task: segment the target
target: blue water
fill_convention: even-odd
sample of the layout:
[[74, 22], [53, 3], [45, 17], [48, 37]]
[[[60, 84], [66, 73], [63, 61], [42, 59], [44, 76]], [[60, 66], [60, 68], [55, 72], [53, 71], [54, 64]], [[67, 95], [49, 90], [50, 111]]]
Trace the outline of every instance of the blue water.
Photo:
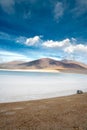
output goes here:
[[55, 77], [53, 76], [58, 77], [66, 76], [71, 77], [81, 77], [79, 78], [83, 77], [81, 78], [86, 77], [87, 77], [87, 75], [81, 74], [76, 74], [70, 73], [72, 74], [68, 73], [63, 73], [57, 72], [59, 73], [53, 72], [33, 72], [19, 71], [13, 71], [3, 70], [5, 71], [1, 70], [0, 71], [0, 75], [6, 75], [10, 76], [8, 75], [15, 76], [33, 76], [33, 77], [37, 76], [41, 76], [42, 77], [46, 76], [49, 77], [47, 76], [52, 77], [52, 76]]
[[0, 71], [0, 102], [13, 102], [18, 101], [33, 100], [47, 98], [63, 96], [68, 95], [75, 94], [78, 89], [83, 90], [85, 92], [87, 92], [87, 75], [80, 74], [76, 74], [60, 73], [37, 72], [30, 72], [6, 71]]

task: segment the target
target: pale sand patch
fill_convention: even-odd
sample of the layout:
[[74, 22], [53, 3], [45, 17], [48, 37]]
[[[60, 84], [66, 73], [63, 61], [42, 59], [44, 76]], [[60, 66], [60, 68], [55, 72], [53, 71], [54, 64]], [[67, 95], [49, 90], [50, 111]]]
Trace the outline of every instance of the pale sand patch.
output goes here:
[[57, 72], [57, 73], [61, 71], [56, 70], [44, 69], [26, 69], [28, 70], [22, 69], [0, 69], [2, 71], [12, 71], [25, 72]]
[[8, 111], [3, 114], [7, 115], [13, 115], [17, 112], [13, 111]]
[[20, 110], [25, 108], [23, 107], [17, 107], [12, 110]]

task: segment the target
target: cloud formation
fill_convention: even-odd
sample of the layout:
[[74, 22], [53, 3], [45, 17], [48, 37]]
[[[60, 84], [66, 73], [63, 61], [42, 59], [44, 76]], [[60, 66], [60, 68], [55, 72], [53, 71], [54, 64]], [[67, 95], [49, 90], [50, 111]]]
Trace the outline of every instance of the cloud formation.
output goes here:
[[61, 18], [63, 16], [64, 10], [63, 3], [61, 2], [57, 2], [54, 9], [54, 16], [55, 20], [57, 20], [58, 22], [59, 18]]
[[17, 53], [3, 50], [0, 50], [0, 63], [5, 62], [7, 62], [17, 60], [22, 60], [23, 61], [24, 60], [29, 61], [30, 60], [27, 56]]
[[82, 54], [82, 53], [86, 53], [87, 55], [87, 45], [80, 44], [76, 45], [72, 45], [71, 43], [71, 45], [65, 48], [64, 51], [68, 53], [72, 53], [77, 52], [78, 54], [78, 52]]
[[69, 54], [74, 55], [76, 54], [76, 55], [80, 54], [84, 55], [83, 54], [87, 55], [87, 45], [81, 44], [82, 43], [77, 44], [77, 40], [74, 38], [70, 38], [72, 39], [67, 38], [61, 41], [48, 40], [44, 40], [40, 37], [42, 36], [35, 36], [31, 38], [19, 37], [16, 42], [17, 42], [21, 43], [29, 47], [34, 46], [34, 47], [39, 46], [41, 48], [47, 49], [51, 49], [52, 50], [53, 48], [54, 51], [57, 50], [61, 51], [65, 53], [67, 53], [67, 55], [71, 55]]
[[20, 43], [24, 44], [27, 38], [22, 36], [18, 37], [17, 37], [15, 41], [18, 43]]
[[29, 46], [38, 45], [36, 44], [40, 43], [41, 39], [40, 40], [40, 36], [36, 36], [32, 38], [27, 38], [25, 42], [26, 45]]
[[68, 38], [61, 41], [58, 41], [48, 40], [44, 42], [43, 43], [42, 45], [46, 48], [48, 48], [52, 50], [53, 48], [53, 51], [56, 55], [60, 53], [61, 51], [61, 59], [62, 57], [72, 60], [74, 60], [72, 59], [83, 62], [84, 60], [86, 63], [87, 51], [87, 44], [85, 44], [85, 45], [80, 43], [78, 44], [77, 45], [77, 40], [75, 38], [71, 38], [71, 39]]
[[[4, 36], [6, 41], [6, 38], [11, 41], [11, 44], [10, 45], [14, 44], [14, 41], [16, 46], [16, 43], [18, 47], [19, 46], [19, 51], [19, 53], [17, 49], [17, 53], [15, 48], [15, 53], [13, 52], [6, 51], [2, 51], [2, 47], [1, 46], [0, 56], [1, 62], [3, 58], [3, 61], [8, 60], [8, 61], [12, 59], [13, 60], [19, 59], [21, 60], [25, 59], [26, 60], [29, 56], [32, 59], [46, 57], [51, 57], [59, 59], [67, 58], [72, 59], [72, 58], [76, 60], [82, 61], [83, 62], [85, 58], [86, 60], [87, 54], [87, 44], [82, 43], [78, 43], [78, 41], [74, 38], [67, 38], [60, 41], [59, 40], [53, 41], [55, 40], [44, 40], [42, 36], [27, 37], [19, 36], [21, 37], [13, 37], [8, 35], [10, 34], [6, 34], [1, 32], [1, 36], [0, 38], [3, 39], [4, 39]], [[25, 49], [23, 53], [21, 55], [21, 47]], [[18, 44], [20, 44], [20, 45], [20, 47], [19, 45]], [[23, 45], [25, 46], [21, 46], [22, 45]], [[32, 48], [33, 46], [33, 50]], [[9, 42], [8, 43], [9, 45]]]
[[68, 39], [64, 39], [63, 41], [58, 41], [48, 40], [44, 42], [43, 41], [43, 46], [53, 48], [62, 48], [66, 47], [70, 45], [70, 39], [66, 38]]
[[[68, 38], [61, 41], [58, 41], [48, 40], [44, 42], [43, 41], [43, 46], [47, 47], [48, 48], [54, 48], [58, 49], [56, 48], [64, 50], [64, 52], [71, 53], [78, 52], [82, 52], [87, 53], [87, 45], [79, 44], [75, 43], [78, 41], [74, 38], [70, 39]], [[73, 43], [74, 43], [74, 44], [73, 45]]]
[[4, 39], [9, 40], [10, 39], [10, 35], [6, 33], [2, 32], [0, 32], [0, 39]]
[[16, 42], [19, 43], [23, 44], [27, 46], [37, 46], [42, 43], [42, 39], [40, 38], [43, 36], [36, 36], [28, 38], [26, 37], [21, 36], [17, 38], [16, 37]]
[[14, 9], [15, 1], [13, 0], [0, 0], [0, 6], [2, 7], [3, 11], [9, 14], [10, 14], [14, 13]]
[[87, 13], [87, 0], [76, 0], [76, 8], [75, 6], [74, 11], [77, 16], [81, 15], [85, 13]]

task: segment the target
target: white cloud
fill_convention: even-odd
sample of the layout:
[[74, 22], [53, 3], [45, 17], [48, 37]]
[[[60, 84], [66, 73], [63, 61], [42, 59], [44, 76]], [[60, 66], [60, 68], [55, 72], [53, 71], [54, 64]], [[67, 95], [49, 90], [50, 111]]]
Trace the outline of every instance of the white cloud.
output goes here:
[[78, 41], [74, 38], [68, 39], [68, 38], [61, 41], [58, 41], [48, 40], [44, 42], [43, 43], [42, 45], [47, 48], [54, 48], [55, 50], [55, 48], [63, 51], [70, 54], [71, 53], [77, 52], [82, 53], [87, 53], [87, 45], [81, 44], [77, 44], [76, 42]]
[[[18, 37], [17, 39], [16, 37], [13, 37], [7, 34], [0, 32], [1, 35], [0, 38], [2, 38], [2, 39], [4, 38], [12, 41], [15, 41], [17, 44], [24, 44], [26, 46], [26, 53], [23, 55], [19, 53], [9, 52], [8, 51], [2, 51], [2, 50], [0, 50], [0, 61], [11, 61], [11, 60], [17, 60], [18, 59], [18, 60], [27, 60], [28, 59], [29, 60], [29, 59], [32, 60], [32, 59], [40, 58], [41, 55], [42, 55], [42, 57], [53, 57], [53, 58], [59, 57], [61, 59], [64, 57], [66, 58], [66, 57], [70, 59], [72, 59], [73, 56], [73, 59], [78, 60], [79, 59], [80, 60], [81, 59], [81, 61], [85, 61], [87, 63], [87, 61], [85, 61], [87, 59], [87, 44], [86, 43], [85, 44], [84, 43], [82, 44], [82, 43], [78, 43], [78, 41], [74, 38], [69, 39], [69, 38], [63, 39], [64, 40], [58, 41], [56, 40], [55, 42], [54, 40], [44, 40], [42, 39], [42, 36], [34, 36], [34, 37], [30, 37], [31, 38], [23, 37], [23, 36]], [[38, 45], [39, 49], [36, 50], [36, 49], [35, 50], [28, 51], [29, 47], [33, 46], [33, 47], [37, 47]], [[28, 58], [27, 56], [30, 56], [30, 58]], [[83, 59], [83, 57], [85, 58]], [[30, 59], [31, 57], [32, 59]], [[39, 50], [39, 49], [41, 49]], [[85, 60], [84, 60], [85, 59]]]
[[40, 44], [40, 42], [41, 44], [43, 40], [40, 38], [44, 37], [42, 35], [40, 36], [36, 36], [28, 38], [23, 36], [15, 37], [14, 35], [10, 35], [6, 33], [2, 32], [0, 32], [0, 39], [2, 39], [16, 42], [17, 43], [25, 44], [27, 46], [35, 46]]
[[64, 8], [62, 2], [57, 2], [54, 9], [54, 16], [55, 20], [60, 20], [58, 19], [62, 17], [64, 12]]
[[21, 36], [17, 38], [16, 37], [16, 42], [19, 43], [21, 43], [27, 46], [35, 46], [40, 45], [38, 44], [42, 42], [41, 37], [43, 36], [36, 36], [28, 38], [26, 37]]
[[81, 43], [77, 44], [77, 40], [75, 38], [67, 39], [69, 38], [65, 39], [61, 41], [56, 41], [50, 40], [43, 42], [43, 44], [41, 45], [46, 46], [44, 47], [51, 49], [49, 48], [53, 49], [53, 51], [56, 55], [60, 53], [61, 57], [62, 59], [62, 57], [66, 57], [68, 59], [72, 59], [83, 62], [87, 63], [86, 58], [87, 60], [87, 44], [83, 45], [85, 44], [79, 44]]
[[67, 37], [67, 39], [65, 39], [62, 41], [56, 41], [50, 40], [43, 42], [43, 46], [53, 48], [62, 48], [66, 47], [70, 45], [70, 41]]
[[40, 44], [42, 40], [41, 39], [42, 36], [35, 36], [31, 38], [32, 37], [29, 38], [21, 36], [17, 38], [16, 37], [16, 42], [19, 43], [21, 43], [27, 46], [34, 46], [39, 45], [39, 42]]
[[29, 61], [31, 59], [26, 56], [21, 54], [20, 54], [8, 51], [0, 50], [0, 63], [5, 62], [7, 62], [16, 60], [27, 61], [28, 60]]
[[64, 49], [65, 52], [69, 53], [73, 53], [75, 47], [72, 45], [69, 46], [65, 48]]
[[3, 11], [9, 14], [14, 13], [14, 9], [15, 1], [13, 0], [0, 0], [0, 6], [2, 7]]
[[80, 44], [77, 44], [77, 40], [74, 38], [70, 38], [72, 39], [67, 38], [61, 41], [57, 41], [49, 40], [45, 41], [41, 39], [41, 36], [36, 36], [32, 38], [20, 37], [18, 38], [16, 42], [22, 43], [26, 45], [27, 46], [41, 46], [39, 47], [46, 49], [44, 48], [48, 48], [52, 50], [52, 49], [55, 50], [56, 49], [55, 53], [56, 52], [57, 54], [57, 50], [64, 53], [63, 54], [65, 53], [67, 56], [68, 57], [72, 57], [78, 55], [87, 56], [87, 45], [82, 44], [78, 43]]
[[83, 53], [87, 54], [87, 45], [79, 44], [77, 45], [71, 45], [65, 48], [64, 51], [68, 53], [75, 53], [75, 52], [83, 54], [81, 53]]
[[40, 36], [36, 36], [32, 38], [27, 38], [25, 42], [26, 45], [29, 46], [38, 45], [36, 44], [40, 43], [41, 39], [40, 40]]
[[76, 43], [77, 41], [73, 36], [71, 39], [72, 43]]

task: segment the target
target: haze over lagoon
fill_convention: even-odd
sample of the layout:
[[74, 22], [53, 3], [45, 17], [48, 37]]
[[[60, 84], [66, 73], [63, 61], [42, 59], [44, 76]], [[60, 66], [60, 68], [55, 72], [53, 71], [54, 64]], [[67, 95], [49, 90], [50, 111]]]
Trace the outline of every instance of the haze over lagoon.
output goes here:
[[55, 97], [63, 96], [68, 95], [75, 94], [78, 89], [83, 90], [85, 92], [87, 92], [87, 75], [79, 74], [69, 74], [63, 73], [57, 72], [59, 73], [55, 73], [43, 72], [45, 73], [39, 72], [26, 72], [8, 71], [0, 71], [0, 102], [10, 102], [21, 101], [32, 100], [48, 98]]

